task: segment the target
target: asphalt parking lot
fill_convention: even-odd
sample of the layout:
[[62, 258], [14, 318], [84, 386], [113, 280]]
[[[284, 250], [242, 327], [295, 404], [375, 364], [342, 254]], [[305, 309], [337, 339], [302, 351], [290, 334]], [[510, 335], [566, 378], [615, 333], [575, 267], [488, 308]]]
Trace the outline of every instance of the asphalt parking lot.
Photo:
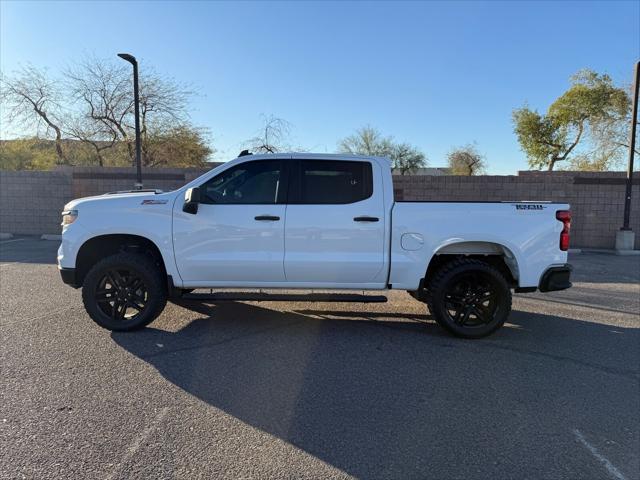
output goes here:
[[24, 237], [0, 242], [0, 419], [0, 478], [348, 478], [640, 479], [640, 258], [595, 254], [573, 255], [575, 286], [570, 291], [516, 296], [510, 323], [490, 338], [473, 341], [451, 338], [433, 323], [424, 306], [402, 292], [393, 292], [385, 304], [227, 302], [169, 304], [162, 316], [142, 332], [113, 334], [94, 325], [83, 310], [79, 292], [62, 284], [54, 262], [57, 244]]

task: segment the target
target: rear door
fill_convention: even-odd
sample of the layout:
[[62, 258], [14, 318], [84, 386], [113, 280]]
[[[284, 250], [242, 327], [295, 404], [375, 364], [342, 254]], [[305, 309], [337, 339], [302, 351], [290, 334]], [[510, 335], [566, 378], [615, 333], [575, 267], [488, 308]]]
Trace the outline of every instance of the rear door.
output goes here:
[[285, 230], [285, 274], [288, 282], [312, 284], [316, 286], [329, 286], [336, 283], [342, 287], [378, 284], [384, 284], [386, 280], [384, 269], [385, 222], [382, 178], [379, 165], [371, 161], [298, 159], [292, 162]]

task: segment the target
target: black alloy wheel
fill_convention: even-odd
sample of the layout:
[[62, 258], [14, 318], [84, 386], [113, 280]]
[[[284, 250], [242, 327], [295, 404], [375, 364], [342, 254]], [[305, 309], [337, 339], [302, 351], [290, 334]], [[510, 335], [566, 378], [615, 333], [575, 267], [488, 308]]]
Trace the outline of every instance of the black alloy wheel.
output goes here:
[[477, 271], [459, 275], [451, 279], [445, 288], [445, 310], [451, 322], [466, 328], [475, 328], [484, 326], [492, 322], [498, 305], [497, 298], [500, 290], [491, 276], [482, 272]]
[[135, 320], [138, 316], [144, 312], [148, 302], [148, 292], [143, 280], [136, 272], [123, 269], [112, 268], [106, 271], [96, 286], [94, 297], [97, 304], [101, 311], [115, 321], [125, 322]]

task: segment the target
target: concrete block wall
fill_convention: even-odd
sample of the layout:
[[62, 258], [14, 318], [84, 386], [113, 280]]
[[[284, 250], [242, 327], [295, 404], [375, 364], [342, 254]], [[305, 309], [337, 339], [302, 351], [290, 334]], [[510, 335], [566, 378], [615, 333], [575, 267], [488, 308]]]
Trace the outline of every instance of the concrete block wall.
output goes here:
[[[571, 204], [573, 214], [572, 231], [572, 247], [614, 248], [615, 234], [622, 224], [625, 186], [625, 174], [621, 172], [526, 172], [513, 176], [483, 176], [479, 177], [411, 175], [394, 177], [394, 189], [397, 200], [418, 201], [488, 201], [547, 200]], [[0, 232], [19, 234], [60, 233], [60, 213], [65, 203], [74, 198], [133, 188], [136, 172], [130, 168], [85, 168], [75, 167], [43, 172], [33, 171], [0, 171]], [[171, 190], [184, 185], [207, 171], [200, 169], [149, 169], [143, 171], [144, 187]], [[640, 250], [640, 173], [633, 186], [632, 227], [639, 237], [636, 244]]]
[[73, 198], [71, 184], [71, 177], [63, 171], [0, 171], [0, 232], [39, 235], [43, 233], [59, 233], [62, 207]]
[[[62, 169], [66, 174], [71, 176], [72, 184], [73, 198], [83, 197], [102, 194], [108, 192], [127, 190], [133, 189], [136, 181], [136, 175], [135, 170], [128, 168], [75, 167]], [[195, 169], [167, 168], [165, 169], [143, 169], [142, 173], [144, 188], [154, 188], [169, 192], [180, 187], [208, 171], [210, 169]], [[212, 169], [220, 163], [212, 163]]]

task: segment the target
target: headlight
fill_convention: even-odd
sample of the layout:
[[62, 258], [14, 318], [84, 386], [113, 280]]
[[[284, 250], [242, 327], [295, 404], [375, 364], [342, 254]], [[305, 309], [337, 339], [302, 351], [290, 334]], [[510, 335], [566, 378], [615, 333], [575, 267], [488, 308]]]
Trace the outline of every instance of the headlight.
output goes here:
[[68, 210], [62, 212], [62, 226], [68, 225], [72, 223], [76, 220], [78, 215], [78, 211], [76, 210]]

